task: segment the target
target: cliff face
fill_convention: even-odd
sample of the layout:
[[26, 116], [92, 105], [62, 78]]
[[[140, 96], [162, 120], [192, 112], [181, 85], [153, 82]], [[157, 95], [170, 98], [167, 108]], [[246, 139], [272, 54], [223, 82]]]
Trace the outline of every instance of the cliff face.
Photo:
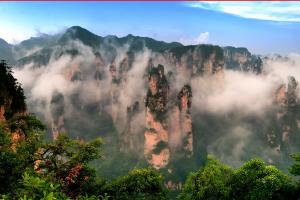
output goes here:
[[190, 111], [192, 100], [192, 88], [188, 85], [184, 85], [183, 87], [177, 95], [176, 99], [169, 99], [170, 93], [169, 84], [164, 73], [164, 68], [161, 64], [156, 67], [151, 67], [148, 78], [149, 82], [148, 91], [145, 99], [146, 115], [146, 125], [145, 138], [144, 153], [148, 161], [154, 168], [159, 169], [166, 167], [170, 163], [171, 154], [177, 151], [185, 152], [185, 157], [190, 157], [193, 153], [193, 145], [192, 122]]
[[144, 153], [148, 161], [154, 168], [159, 169], [166, 166], [168, 164], [170, 157], [170, 151], [168, 146], [169, 136], [167, 121], [167, 108], [169, 89], [169, 85], [164, 73], [164, 68], [161, 64], [160, 66], [151, 68], [149, 74], [148, 79], [149, 83], [149, 87], [145, 101], [146, 113], [146, 121], [145, 142]]
[[118, 107], [119, 103], [118, 104], [119, 89], [118, 85], [120, 80], [117, 73], [116, 65], [114, 62], [110, 65], [109, 72], [110, 70], [111, 80], [111, 87], [110, 91], [111, 101], [111, 114], [113, 122], [116, 122], [117, 118], [118, 111]]
[[189, 157], [193, 152], [193, 144], [192, 125], [192, 120], [190, 112], [190, 109], [192, 101], [192, 90], [190, 86], [189, 85], [185, 85], [182, 89], [178, 95], [178, 108], [180, 112], [176, 112], [176, 113], [180, 113], [180, 124], [183, 141], [183, 147]]
[[260, 57], [253, 55], [245, 48], [223, 47], [224, 52], [225, 68], [228, 69], [238, 70], [248, 72], [253, 72], [258, 74], [261, 73], [262, 69], [262, 61]]
[[139, 145], [140, 141], [140, 136], [139, 138], [137, 134], [136, 136], [136, 131], [134, 130], [136, 125], [136, 120], [135, 122], [136, 117], [140, 117], [138, 115], [140, 111], [140, 105], [138, 101], [137, 101], [132, 105], [127, 107], [126, 116], [126, 122], [124, 130], [121, 134], [121, 142], [120, 149], [125, 152], [129, 150], [136, 150]]
[[17, 119], [14, 126], [6, 124], [6, 122], [11, 120], [16, 121], [15, 117], [21, 117], [26, 115], [26, 108], [25, 99], [24, 95], [23, 90], [20, 85], [13, 76], [10, 68], [5, 61], [1, 61], [0, 64], [0, 120], [0, 124], [3, 124], [5, 128], [11, 135], [12, 142], [11, 147], [13, 151], [16, 151], [17, 146], [18, 142], [25, 138], [24, 131], [20, 127], [25, 124], [25, 121], [21, 119]]
[[51, 115], [52, 118], [51, 123], [52, 138], [55, 139], [56, 139], [59, 133], [61, 133], [65, 132], [64, 123], [64, 109], [65, 105], [64, 101], [64, 97], [60, 92], [59, 94], [58, 92], [53, 95], [50, 103]]
[[274, 98], [275, 104], [278, 107], [273, 116], [272, 122], [269, 124], [270, 126], [266, 135], [266, 138], [269, 144], [273, 149], [274, 153], [278, 159], [283, 156], [288, 156], [288, 152], [289, 152], [299, 145], [299, 141], [300, 121], [300, 115], [299, 111], [298, 111], [300, 107], [297, 94], [298, 94], [298, 81], [293, 77], [291, 76], [287, 78], [287, 82], [279, 86], [275, 92]]
[[210, 45], [199, 45], [197, 46], [186, 46], [173, 48], [169, 50], [165, 51], [164, 55], [166, 59], [171, 65], [176, 67], [177, 70], [183, 69], [189, 72], [190, 76], [205, 75], [209, 75], [222, 72], [224, 64], [224, 60], [223, 51], [221, 47]]
[[23, 115], [26, 111], [25, 97], [24, 94], [23, 90], [20, 85], [13, 76], [12, 73], [11, 69], [3, 59], [1, 62], [0, 60], [0, 115], [0, 122], [6, 121], [7, 120], [11, 118], [15, 115]]

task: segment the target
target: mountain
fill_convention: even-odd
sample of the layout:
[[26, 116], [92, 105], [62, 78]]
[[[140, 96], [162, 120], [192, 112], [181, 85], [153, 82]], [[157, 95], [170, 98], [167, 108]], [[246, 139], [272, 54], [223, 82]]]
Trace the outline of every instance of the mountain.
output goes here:
[[0, 53], [1, 51], [0, 58], [2, 60], [7, 60], [8, 62], [13, 63], [15, 59], [13, 55], [12, 49], [12, 45], [9, 44], [4, 40], [0, 38]]
[[[43, 35], [39, 37], [33, 37], [24, 41], [17, 45], [2, 45], [4, 49], [2, 54], [3, 58], [12, 62], [17, 59], [16, 66], [22, 66], [30, 63], [34, 63], [39, 67], [48, 63], [54, 50], [61, 49], [58, 57], [64, 54], [76, 54], [76, 49], [69, 48], [67, 51], [65, 48], [70, 41], [78, 41], [87, 46], [92, 48], [95, 53], [100, 49], [111, 52], [111, 54], [116, 54], [116, 49], [129, 43], [128, 53], [142, 51], [143, 48], [147, 48], [153, 52], [162, 53], [168, 52], [174, 55], [177, 59], [185, 54], [194, 50], [197, 45], [185, 46], [177, 42], [173, 42], [169, 43], [155, 40], [151, 38], [145, 37], [134, 36], [130, 34], [124, 37], [110, 36], [101, 37], [79, 26], [74, 26], [67, 29], [64, 33], [51, 36], [49, 35]], [[258, 73], [261, 71], [261, 60], [258, 56], [252, 55], [246, 48], [224, 47], [218, 54], [219, 57], [223, 53], [225, 57], [225, 67], [229, 69], [233, 69], [245, 71], [254, 71]], [[207, 45], [206, 51], [208, 51], [208, 56], [210, 50]], [[205, 58], [205, 51], [203, 51], [203, 55]], [[244, 65], [244, 69], [240, 67]]]
[[262, 62], [261, 58], [255, 55], [251, 55], [251, 53], [245, 48], [225, 47], [224, 46], [225, 65], [227, 69], [237, 69], [243, 71], [251, 71], [255, 73], [261, 73], [262, 70], [261, 65], [262, 67]]
[[12, 49], [12, 54], [15, 61], [14, 69], [17, 77], [23, 85], [29, 110], [37, 114], [48, 126], [48, 137], [55, 139], [62, 132], [68, 132], [71, 137], [87, 140], [100, 136], [104, 139], [104, 153], [112, 155], [102, 163], [96, 163], [100, 173], [111, 178], [121, 175], [136, 167], [151, 166], [165, 174], [167, 187], [174, 190], [179, 189], [187, 172], [199, 168], [206, 160], [208, 152], [214, 154], [223, 161], [236, 167], [253, 156], [261, 156], [270, 163], [275, 164], [284, 169], [290, 161], [289, 153], [299, 150], [299, 137], [297, 133], [300, 129], [299, 109], [297, 76], [284, 76], [276, 72], [280, 79], [273, 81], [275, 76], [264, 71], [264, 64], [270, 60], [250, 53], [246, 48], [224, 47], [209, 44], [191, 45], [186, 46], [176, 42], [169, 43], [155, 40], [151, 38], [128, 35], [124, 37], [110, 36], [99, 36], [79, 26], [73, 26], [61, 34], [53, 35], [44, 35], [24, 41], [17, 45], [6, 45], [6, 49]]
[[1, 82], [0, 87], [0, 123], [4, 121], [8, 120], [17, 114], [22, 114], [27, 111], [26, 110], [25, 98], [23, 90], [19, 83], [16, 80], [13, 76], [10, 68], [7, 64], [6, 62], [2, 61], [0, 63], [0, 78]]

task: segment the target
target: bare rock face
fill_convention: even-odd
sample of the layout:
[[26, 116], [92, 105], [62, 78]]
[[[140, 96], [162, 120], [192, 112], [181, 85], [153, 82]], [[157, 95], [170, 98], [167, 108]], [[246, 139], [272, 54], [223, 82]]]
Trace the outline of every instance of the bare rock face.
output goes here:
[[297, 102], [298, 104], [297, 93], [298, 87], [298, 83], [294, 77], [293, 76], [289, 76], [287, 79], [287, 83], [285, 84], [280, 85], [280, 86], [275, 92], [275, 101], [278, 105], [283, 106], [291, 107], [296, 106]]
[[169, 136], [167, 124], [167, 106], [169, 90], [169, 86], [166, 78], [164, 74], [164, 68], [161, 64], [157, 67], [153, 67], [150, 71], [148, 78], [149, 82], [149, 89], [145, 100], [146, 112], [146, 125], [145, 138], [144, 153], [148, 161], [154, 168], [159, 169], [164, 167], [168, 164], [170, 157], [170, 151], [168, 145], [168, 140]]
[[170, 49], [164, 53], [165, 59], [173, 66], [175, 66], [177, 71], [181, 71], [183, 70], [189, 73], [189, 76], [206, 75], [211, 75], [217, 73], [223, 70], [224, 60], [223, 49], [217, 46], [209, 45], [201, 45], [195, 46], [191, 45], [191, 46], [178, 47]]
[[60, 133], [65, 132], [64, 125], [64, 109], [65, 105], [64, 98], [63, 94], [56, 92], [52, 97], [50, 104], [51, 114], [52, 121], [50, 122], [51, 124], [51, 130], [52, 138], [55, 140], [59, 134]]
[[112, 118], [113, 122], [115, 123], [117, 119], [118, 109], [118, 97], [119, 93], [118, 88], [119, 79], [117, 73], [116, 65], [115, 62], [112, 62], [109, 69], [111, 77], [111, 87], [110, 91], [111, 101], [111, 111], [110, 111]]
[[17, 128], [18, 129], [14, 130], [15, 131], [11, 133], [11, 137], [12, 141], [11, 148], [14, 152], [15, 151], [17, 150], [17, 146], [19, 142], [25, 139], [25, 136], [23, 131], [21, 130], [23, 129]]
[[288, 82], [286, 94], [287, 98], [286, 99], [286, 104], [290, 106], [295, 106], [298, 102], [297, 96], [298, 82], [296, 80], [293, 76], [289, 76], [288, 78]]
[[132, 64], [134, 60], [134, 54], [131, 52], [127, 52], [125, 56], [121, 61], [119, 66], [119, 70], [118, 70], [120, 77], [126, 77], [127, 73], [130, 69], [132, 66]]
[[66, 79], [66, 80], [71, 81], [75, 81], [82, 80], [82, 74], [79, 68], [79, 65], [74, 63], [72, 64], [71, 64], [69, 68], [68, 68], [64, 71], [64, 75]]
[[277, 104], [277, 109], [274, 114], [273, 124], [272, 122], [270, 126], [271, 126], [270, 131], [266, 135], [269, 145], [273, 148], [274, 152], [278, 159], [286, 152], [290, 152], [290, 148], [294, 145], [297, 145], [297, 141], [299, 137], [300, 121], [298, 97], [297, 98], [298, 90], [298, 83], [294, 77], [289, 76], [286, 83], [281, 84], [274, 93], [274, 101], [276, 106]]
[[166, 167], [169, 164], [172, 153], [178, 150], [183, 150], [188, 158], [193, 154], [193, 151], [192, 118], [191, 120], [190, 109], [192, 101], [192, 91], [189, 85], [184, 86], [177, 95], [177, 99], [169, 99], [169, 84], [164, 73], [164, 68], [161, 64], [156, 67], [152, 67], [149, 72], [148, 80], [149, 82], [147, 95], [145, 100], [146, 112], [146, 125], [144, 151], [145, 156], [148, 161], [154, 168], [159, 169]]
[[5, 112], [5, 108], [4, 105], [1, 105], [0, 108], [0, 123], [5, 121], [5, 114], [4, 116]]
[[179, 93], [177, 97], [178, 99], [178, 107], [180, 111], [180, 121], [181, 131], [183, 138], [183, 144], [184, 150], [188, 152], [188, 156], [190, 156], [193, 152], [193, 144], [192, 125], [192, 120], [189, 108], [190, 109], [192, 101], [192, 91], [190, 86], [189, 85], [185, 85]]
[[127, 107], [127, 111], [125, 128], [123, 132], [121, 134], [121, 141], [122, 141], [121, 145], [121, 149], [122, 151], [133, 150], [139, 145], [139, 138], [135, 135], [136, 131], [132, 129], [136, 128], [134, 126], [136, 125], [135, 118], [139, 112], [139, 110], [140, 106], [138, 101], [137, 101], [132, 105]]
[[99, 82], [100, 81], [104, 78], [104, 71], [105, 63], [100, 53], [96, 53], [95, 56], [94, 64], [95, 68], [95, 70], [94, 79]]
[[275, 100], [276, 104], [281, 105], [285, 105], [286, 99], [286, 86], [287, 85], [283, 84], [275, 91]]

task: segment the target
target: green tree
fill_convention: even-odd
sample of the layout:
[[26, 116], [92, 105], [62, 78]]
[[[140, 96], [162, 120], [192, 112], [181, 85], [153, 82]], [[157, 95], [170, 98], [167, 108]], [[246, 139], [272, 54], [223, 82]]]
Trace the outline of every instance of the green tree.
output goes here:
[[56, 140], [52, 142], [46, 144], [39, 150], [38, 155], [38, 160], [39, 164], [37, 170], [53, 182], [61, 185], [61, 188], [64, 193], [73, 198], [83, 195], [87, 194], [89, 192], [95, 193], [95, 191], [91, 191], [91, 188], [95, 189], [96, 191], [102, 188], [105, 182], [96, 180], [95, 170], [89, 166], [89, 162], [93, 161], [95, 159], [101, 158], [101, 145], [102, 143], [100, 138], [87, 142], [80, 140], [73, 140], [69, 138], [64, 134], [60, 134]]
[[261, 159], [253, 159], [245, 163], [243, 166], [236, 170], [234, 170], [209, 157], [206, 166], [202, 168], [196, 173], [191, 173], [184, 186], [182, 194], [180, 194], [179, 199], [186, 200], [215, 199], [250, 200], [266, 200], [270, 199], [283, 200], [288, 199], [290, 200], [297, 199], [298, 195], [298, 191], [296, 182], [275, 167], [266, 165]]
[[166, 192], [163, 186], [163, 177], [155, 171], [151, 169], [137, 169], [130, 172], [127, 176], [120, 177], [115, 180], [109, 185], [107, 190], [109, 195], [114, 199], [131, 200], [162, 200], [167, 199]]
[[231, 181], [231, 189], [232, 187], [231, 195], [231, 199], [244, 200], [253, 200], [282, 199], [296, 199], [296, 190], [297, 188], [295, 183], [292, 179], [282, 172], [275, 167], [266, 165], [262, 160], [258, 159], [252, 159], [244, 164], [241, 168], [235, 171], [233, 177]]
[[66, 195], [61, 192], [60, 191], [60, 185], [49, 182], [49, 180], [43, 178], [34, 173], [32, 174], [25, 172], [23, 175], [22, 183], [22, 187], [18, 191], [19, 200], [20, 199], [25, 200], [29, 199], [36, 200], [56, 200], [65, 199], [65, 200], [69, 199]]
[[182, 193], [180, 194], [179, 199], [184, 200], [205, 200], [209, 199], [214, 200], [230, 199], [229, 196], [230, 190], [229, 183], [232, 177], [233, 171], [231, 168], [221, 163], [209, 155], [206, 166], [202, 167], [198, 172], [191, 173], [184, 184]]
[[6, 62], [5, 60], [1, 60], [0, 63], [0, 106], [4, 106], [5, 110], [5, 118], [8, 119], [12, 117], [13, 117], [13, 115], [17, 113], [26, 111], [25, 97], [24, 94], [23, 90], [21, 86], [13, 76], [11, 68]]
[[296, 163], [292, 165], [289, 169], [289, 172], [294, 175], [297, 176], [299, 176], [300, 174], [300, 151], [299, 153], [293, 154], [291, 156]]
[[[5, 122], [0, 128], [0, 190], [0, 194], [8, 193], [14, 191], [19, 184], [19, 180], [22, 179], [22, 174], [28, 169], [33, 169], [35, 158], [35, 153], [39, 148], [42, 145], [41, 140], [44, 127], [34, 116], [27, 115], [29, 116], [16, 116]], [[21, 139], [17, 141], [12, 141], [13, 134], [18, 134]]]

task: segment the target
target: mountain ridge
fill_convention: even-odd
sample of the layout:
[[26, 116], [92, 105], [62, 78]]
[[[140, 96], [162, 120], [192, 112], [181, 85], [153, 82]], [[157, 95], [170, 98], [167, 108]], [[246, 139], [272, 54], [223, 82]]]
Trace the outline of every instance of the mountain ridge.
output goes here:
[[[137, 36], [130, 34], [123, 37], [119, 37], [114, 35], [100, 36], [86, 29], [79, 26], [72, 26], [62, 33], [50, 35], [45, 34], [37, 37], [32, 37], [26, 40], [24, 40], [18, 44], [14, 45], [9, 44], [3, 40], [2, 45], [0, 42], [0, 47], [4, 53], [0, 55], [0, 58], [7, 60], [14, 65], [19, 65], [19, 59], [22, 65], [28, 62], [33, 61], [37, 61], [38, 55], [44, 55], [43, 50], [45, 53], [45, 48], [50, 51], [52, 47], [57, 46], [63, 47], [70, 41], [77, 40], [90, 47], [94, 49], [101, 46], [110, 50], [112, 46], [121, 46], [125, 44], [130, 44], [129, 52], [134, 52], [141, 51], [145, 47], [149, 49], [154, 52], [162, 53], [166, 51], [175, 51], [176, 49], [185, 52], [196, 47], [200, 45], [210, 45], [208, 44], [184, 45], [178, 42], [167, 42], [155, 39], [148, 37]], [[226, 47], [221, 47], [221, 48], [228, 51], [234, 49], [238, 52], [244, 52], [247, 56], [251, 55], [247, 48], [243, 47]], [[50, 53], [45, 55], [47, 57], [46, 61], [42, 61], [41, 64], [45, 64], [50, 57]], [[23, 51], [33, 51], [31, 54], [27, 55], [22, 52]]]

